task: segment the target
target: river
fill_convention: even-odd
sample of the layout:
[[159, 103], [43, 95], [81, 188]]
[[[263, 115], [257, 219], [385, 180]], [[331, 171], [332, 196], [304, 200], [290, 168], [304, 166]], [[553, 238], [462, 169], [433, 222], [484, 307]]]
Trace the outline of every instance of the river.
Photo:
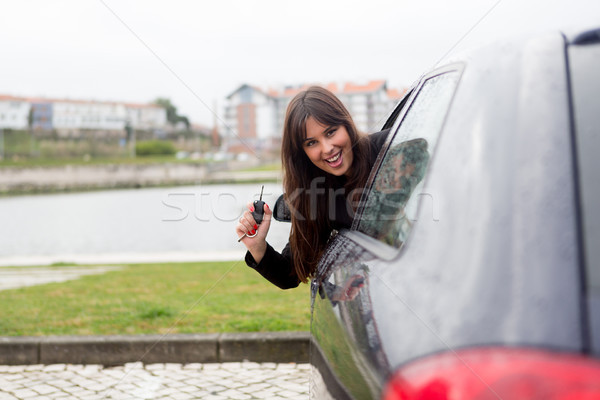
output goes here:
[[[0, 198], [0, 265], [43, 265], [60, 262], [95, 263], [156, 262], [242, 259], [246, 248], [237, 239], [234, 228], [248, 202], [258, 198], [260, 191], [260, 184], [228, 184], [176, 187], [102, 191], [62, 194], [24, 196]], [[280, 251], [288, 240], [290, 224], [273, 221], [267, 240]], [[265, 184], [263, 199], [272, 207], [282, 191], [281, 184]]]

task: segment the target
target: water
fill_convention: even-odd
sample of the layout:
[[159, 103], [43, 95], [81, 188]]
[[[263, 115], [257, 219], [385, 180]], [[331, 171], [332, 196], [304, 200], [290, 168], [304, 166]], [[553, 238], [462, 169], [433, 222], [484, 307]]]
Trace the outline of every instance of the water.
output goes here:
[[[0, 199], [0, 265], [44, 264], [54, 262], [84, 262], [169, 261], [212, 259], [241, 259], [245, 251], [244, 245], [237, 242], [235, 227], [247, 203], [259, 197], [260, 184], [231, 184], [160, 188], [27, 196]], [[273, 221], [267, 240], [279, 251], [288, 240], [290, 224]], [[281, 184], [265, 184], [263, 199], [272, 207], [282, 191]]]

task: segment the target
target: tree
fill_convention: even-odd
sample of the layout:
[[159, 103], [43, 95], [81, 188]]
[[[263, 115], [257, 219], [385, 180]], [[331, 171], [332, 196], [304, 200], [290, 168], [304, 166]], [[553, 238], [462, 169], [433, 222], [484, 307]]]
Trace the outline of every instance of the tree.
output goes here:
[[190, 124], [189, 119], [185, 116], [178, 114], [177, 109], [171, 102], [171, 100], [166, 98], [157, 98], [153, 103], [159, 106], [165, 108], [167, 115], [167, 119], [171, 125], [176, 126], [179, 122], [183, 122], [188, 130], [190, 129]]

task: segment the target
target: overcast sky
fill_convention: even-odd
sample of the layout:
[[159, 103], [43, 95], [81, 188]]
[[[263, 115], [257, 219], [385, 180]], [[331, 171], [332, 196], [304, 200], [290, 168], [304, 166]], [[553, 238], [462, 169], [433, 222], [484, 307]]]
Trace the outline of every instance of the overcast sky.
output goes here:
[[189, 116], [193, 123], [213, 125], [213, 109], [220, 117], [224, 98], [244, 82], [262, 87], [309, 82], [388, 80], [389, 86], [400, 88], [408, 86], [450, 50], [461, 51], [491, 40], [529, 31], [566, 27], [600, 27], [600, 2], [596, 0], [424, 0], [403, 1], [366, 0], [354, 1], [219, 0], [211, 1], [174, 0], [1, 0], [0, 25], [0, 94], [140, 102], [149, 102], [158, 97], [169, 97], [182, 114]]

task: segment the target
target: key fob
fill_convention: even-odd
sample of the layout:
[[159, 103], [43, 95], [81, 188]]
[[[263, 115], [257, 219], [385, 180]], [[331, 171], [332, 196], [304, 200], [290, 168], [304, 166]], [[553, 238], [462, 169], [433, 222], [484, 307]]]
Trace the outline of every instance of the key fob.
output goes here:
[[264, 214], [264, 208], [265, 202], [261, 200], [257, 200], [253, 202], [254, 211], [251, 212], [252, 215], [257, 224], [260, 225], [262, 222]]

